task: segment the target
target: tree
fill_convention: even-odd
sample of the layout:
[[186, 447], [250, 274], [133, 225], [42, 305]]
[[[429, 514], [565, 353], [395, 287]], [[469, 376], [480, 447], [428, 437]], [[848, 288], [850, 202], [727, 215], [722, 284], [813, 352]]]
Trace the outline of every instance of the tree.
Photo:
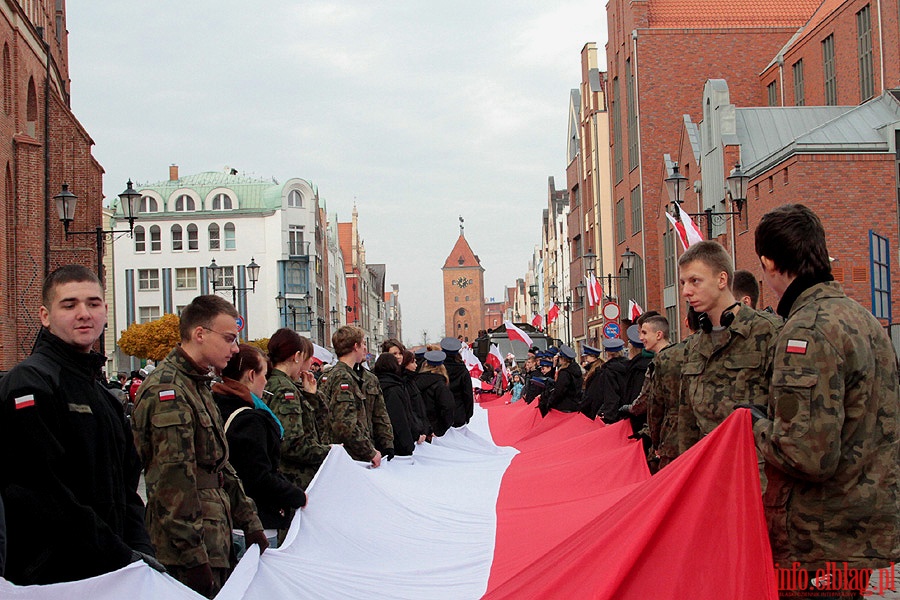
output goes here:
[[125, 330], [118, 341], [118, 345], [121, 350], [129, 355], [144, 359], [151, 359], [157, 362], [165, 358], [168, 354], [181, 340], [179, 330], [180, 320], [178, 315], [167, 313], [157, 320], [146, 323], [134, 323]]

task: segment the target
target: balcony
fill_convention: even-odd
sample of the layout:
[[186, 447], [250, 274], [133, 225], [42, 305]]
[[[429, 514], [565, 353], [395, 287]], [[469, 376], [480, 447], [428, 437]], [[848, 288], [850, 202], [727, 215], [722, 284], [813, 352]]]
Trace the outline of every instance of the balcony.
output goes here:
[[288, 241], [287, 246], [287, 252], [290, 258], [295, 259], [309, 259], [309, 248], [310, 242], [302, 241]]

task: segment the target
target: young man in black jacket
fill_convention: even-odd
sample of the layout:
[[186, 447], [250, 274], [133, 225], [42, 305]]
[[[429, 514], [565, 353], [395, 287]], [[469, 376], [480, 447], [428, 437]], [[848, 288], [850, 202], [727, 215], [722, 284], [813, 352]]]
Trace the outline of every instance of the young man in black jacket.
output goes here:
[[141, 467], [120, 400], [108, 392], [101, 378], [105, 357], [92, 349], [108, 322], [103, 289], [96, 275], [84, 267], [73, 265], [58, 268], [44, 282], [39, 316], [42, 325], [32, 355], [11, 370], [0, 382], [0, 457], [0, 492], [5, 502], [8, 530], [8, 558], [4, 577], [18, 585], [45, 584], [83, 579], [116, 570], [141, 558], [161, 571], [144, 525], [144, 506], [137, 492]]

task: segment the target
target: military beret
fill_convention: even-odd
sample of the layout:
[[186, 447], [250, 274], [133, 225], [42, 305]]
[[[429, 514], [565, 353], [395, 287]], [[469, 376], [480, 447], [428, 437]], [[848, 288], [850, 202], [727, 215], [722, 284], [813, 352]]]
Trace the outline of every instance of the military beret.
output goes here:
[[644, 346], [640, 339], [640, 329], [638, 325], [635, 324], [628, 327], [627, 332], [627, 336], [630, 343], [637, 348], [643, 348]]
[[570, 347], [564, 344], [560, 348], [559, 352], [561, 356], [569, 360], [574, 360], [577, 356], [574, 350]]
[[552, 367], [553, 365], [553, 361], [547, 358], [543, 358], [539, 361], [539, 365], [542, 367]]
[[462, 346], [461, 342], [457, 338], [451, 337], [446, 337], [441, 340], [440, 345], [442, 350], [447, 353], [455, 353], [459, 352]]
[[582, 352], [583, 356], [593, 356], [595, 357], [601, 355], [601, 350], [587, 345], [582, 345]]
[[424, 353], [424, 357], [428, 364], [433, 366], [437, 366], [442, 364], [446, 358], [445, 352], [437, 350], [432, 351], [428, 351]]
[[603, 346], [605, 351], [612, 352], [616, 352], [621, 351], [624, 347], [624, 341], [619, 338], [614, 338], [610, 339], [603, 339]]

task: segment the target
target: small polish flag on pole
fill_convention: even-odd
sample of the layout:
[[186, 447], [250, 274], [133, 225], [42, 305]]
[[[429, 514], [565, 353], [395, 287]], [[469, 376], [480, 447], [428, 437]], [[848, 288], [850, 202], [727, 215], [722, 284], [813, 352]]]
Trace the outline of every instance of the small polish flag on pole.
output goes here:
[[636, 321], [644, 311], [633, 299], [629, 301], [629, 315], [631, 321]]
[[550, 308], [547, 315], [547, 322], [548, 326], [554, 321], [558, 318], [559, 312], [559, 308], [554, 302]]
[[588, 281], [587, 292], [589, 304], [589, 307], [597, 306], [602, 303], [603, 291], [601, 285], [593, 273], [591, 273]]
[[538, 314], [533, 317], [531, 323], [535, 328], [540, 328], [542, 323], [542, 317], [540, 314]]
[[517, 327], [509, 320], [505, 320], [504, 324], [506, 328], [509, 340], [517, 340], [526, 344], [529, 348], [534, 345], [532, 340], [529, 335]]
[[684, 211], [680, 211], [681, 216], [681, 220], [684, 226], [686, 235], [688, 242], [688, 247], [704, 239], [702, 233], [698, 227], [693, 221], [688, 213]]
[[681, 242], [683, 250], [685, 250], [689, 247], [689, 243], [686, 231], [683, 223], [677, 220], [670, 214], [666, 210], [665, 214], [667, 218], [670, 222], [677, 233]]

